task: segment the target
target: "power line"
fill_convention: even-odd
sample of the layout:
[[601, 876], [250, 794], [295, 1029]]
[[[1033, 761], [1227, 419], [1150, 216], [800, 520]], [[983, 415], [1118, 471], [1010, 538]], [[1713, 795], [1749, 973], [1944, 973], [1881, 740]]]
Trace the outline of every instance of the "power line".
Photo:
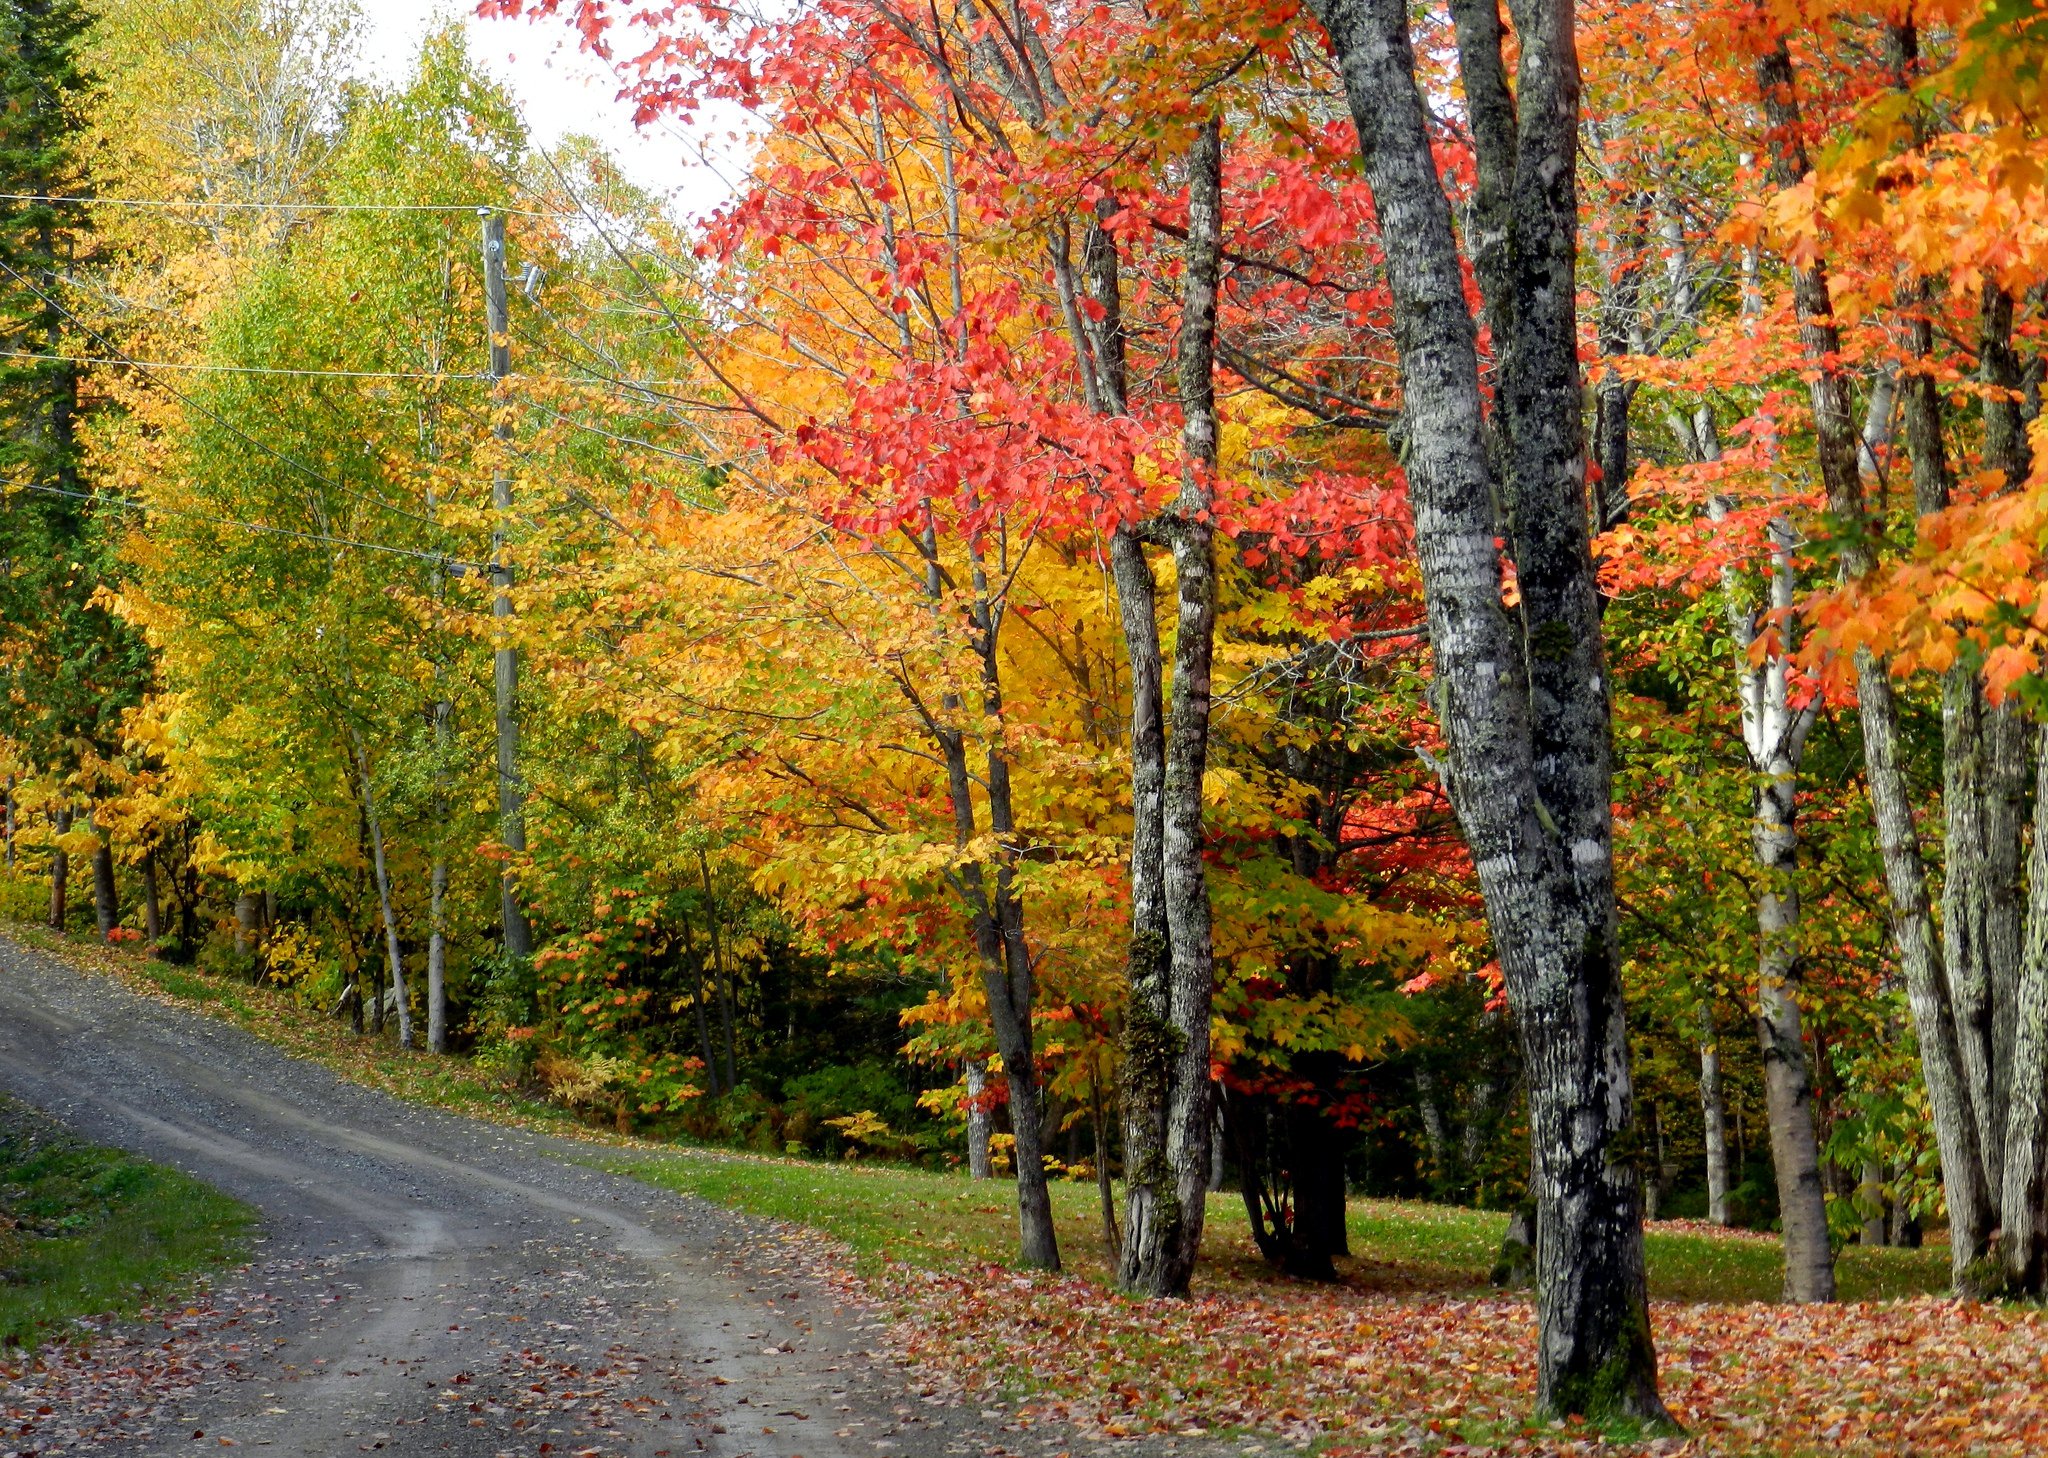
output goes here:
[[[0, 350], [0, 359], [205, 374], [413, 381], [489, 381], [490, 375], [464, 371], [386, 371], [237, 365], [209, 362], [177, 362], [142, 360], [123, 355], [89, 356]], [[696, 383], [683, 378], [634, 380], [599, 375], [559, 376], [512, 373], [507, 380], [586, 387], [602, 387], [613, 392], [655, 397], [700, 406], [707, 403], [671, 395], [664, 391]], [[66, 310], [72, 320], [87, 328], [79, 317]], [[522, 339], [530, 337], [523, 331], [516, 331]]]
[[43, 205], [122, 206], [168, 210], [265, 211], [360, 213], [503, 213], [507, 215], [547, 219], [581, 219], [581, 212], [554, 212], [475, 203], [428, 204], [371, 204], [193, 200], [144, 198], [116, 198], [69, 195], [46, 196], [35, 194], [0, 193], [0, 201], [24, 202]]
[[139, 360], [124, 356], [71, 356], [0, 349], [0, 358], [53, 363], [127, 367], [150, 370], [173, 370], [194, 373], [218, 373], [265, 376], [322, 377], [387, 380], [483, 380], [487, 376], [469, 372], [415, 372], [251, 366], [195, 362], [172, 362]]
[[[143, 379], [263, 453], [283, 463], [324, 488], [363, 498], [384, 509], [409, 518], [413, 514], [342, 485], [288, 454], [257, 439], [175, 387], [145, 371]], [[0, 268], [44, 303], [57, 310], [101, 346], [110, 350], [127, 366], [136, 367], [134, 361], [122, 354], [109, 338], [75, 313], [60, 299], [44, 291], [31, 279], [0, 259]]]
[[13, 490], [23, 490], [99, 504], [123, 506], [142, 512], [240, 528], [254, 533], [284, 537], [307, 542], [376, 552], [431, 562], [471, 573], [485, 570], [482, 564], [473, 563], [442, 553], [435, 553], [366, 540], [338, 537], [323, 533], [267, 525], [230, 517], [166, 507], [135, 499], [103, 493], [85, 492], [31, 483], [19, 483], [0, 488], [0, 497]]

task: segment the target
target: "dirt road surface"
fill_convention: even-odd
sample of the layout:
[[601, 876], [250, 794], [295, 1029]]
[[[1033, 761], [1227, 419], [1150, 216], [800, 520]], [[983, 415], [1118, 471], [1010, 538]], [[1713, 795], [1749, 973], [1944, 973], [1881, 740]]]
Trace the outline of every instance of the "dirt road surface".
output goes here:
[[654, 1455], [768, 1458], [1059, 1454], [1073, 1437], [923, 1393], [918, 1374], [869, 1351], [881, 1342], [875, 1318], [835, 1294], [790, 1232], [589, 1167], [593, 1148], [424, 1109], [343, 1081], [223, 1023], [148, 1000], [0, 937], [0, 1087], [58, 1117], [85, 1136], [184, 1169], [257, 1208], [263, 1221], [253, 1263], [189, 1312], [104, 1334], [78, 1353], [59, 1349], [0, 1393], [0, 1453], [170, 1454], [256, 1446], [287, 1454]]

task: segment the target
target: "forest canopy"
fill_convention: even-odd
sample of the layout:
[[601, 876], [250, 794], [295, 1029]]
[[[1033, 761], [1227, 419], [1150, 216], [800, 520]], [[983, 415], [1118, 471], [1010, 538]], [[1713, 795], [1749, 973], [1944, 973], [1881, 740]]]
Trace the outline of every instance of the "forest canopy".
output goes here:
[[1540, 1406], [1662, 1423], [1644, 1277], [1644, 1217], [1777, 1232], [1791, 1301], [1831, 1301], [1840, 1250], [1945, 1236], [1959, 1294], [2041, 1296], [2048, 1279], [2048, 480], [2037, 469], [2048, 281], [2040, 14], [1961, 0], [1867, 9], [1812, 4], [1292, 0], [1233, 7], [822, 0], [804, 7], [491, 1], [616, 63], [623, 109], [671, 133], [749, 128], [748, 167], [706, 216], [686, 216], [588, 139], [543, 147], [452, 26], [386, 84], [358, 64], [359, 17], [341, 0], [12, 0], [0, 20], [0, 767], [6, 789], [1, 911], [290, 993], [305, 1017], [476, 1065], [618, 1132], [1002, 1175], [1015, 1189], [1019, 1261], [1060, 1267], [1050, 1182], [1091, 1181], [1125, 1290], [1170, 1297], [1195, 1287], [1208, 1191], [1240, 1192], [1260, 1257], [1292, 1277], [1332, 1279], [1352, 1193], [1518, 1210], [1499, 1274], [1537, 1286]]

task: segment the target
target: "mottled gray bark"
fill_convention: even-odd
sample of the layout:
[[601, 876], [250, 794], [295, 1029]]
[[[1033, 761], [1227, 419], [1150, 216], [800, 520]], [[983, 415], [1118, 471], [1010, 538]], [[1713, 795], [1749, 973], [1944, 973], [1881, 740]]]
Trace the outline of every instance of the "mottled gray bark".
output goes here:
[[1799, 960], [1796, 942], [1799, 908], [1796, 881], [1796, 772], [1782, 767], [1767, 772], [1757, 791], [1752, 838], [1764, 885], [1757, 909], [1759, 951], [1757, 1027], [1762, 1054], [1773, 1162], [1777, 1177], [1784, 1249], [1786, 1299], [1798, 1302], [1833, 1301], [1836, 1292], [1813, 1110], [1811, 1079], [1798, 1002]]
[[[2014, 1039], [2004, 1131], [2005, 1153], [2001, 1250], [2007, 1282], [2016, 1291], [2039, 1296], [2048, 1280], [2048, 825], [2040, 818], [2048, 802], [2048, 783], [2036, 788], [2036, 822], [2029, 871], [2030, 887], [2023, 961], [2015, 998]], [[2048, 751], [2038, 756], [2042, 776], [2048, 776]]]
[[963, 1075], [966, 1093], [966, 1136], [970, 1179], [985, 1180], [992, 1178], [990, 1151], [991, 1119], [986, 1103], [986, 1064], [981, 1058], [970, 1058], [964, 1063]]
[[1708, 1220], [1723, 1227], [1731, 1223], [1728, 1200], [1730, 1190], [1728, 1142], [1718, 1037], [1710, 1004], [1702, 1001], [1699, 1013], [1701, 1035], [1700, 1056], [1700, 1089], [1708, 1198]]
[[1917, 1036], [1951, 1222], [1953, 1277], [1960, 1291], [1972, 1290], [1971, 1268], [1986, 1254], [1996, 1219], [1994, 1197], [1984, 1174], [1978, 1123], [1930, 902], [1927, 872], [1899, 754], [1897, 709], [1889, 673], [1882, 662], [1860, 653], [1858, 660], [1858, 695], [1868, 785], [1889, 898], [1893, 942], [1899, 956]]
[[[1974, 1290], [1973, 1274], [1996, 1223], [1995, 1192], [1985, 1178], [1980, 1136], [1981, 1121], [1930, 905], [1927, 867], [1912, 817], [1911, 801], [1899, 756], [1898, 713], [1884, 661], [1858, 652], [1859, 707], [1869, 787], [1886, 874], [1893, 929], [1917, 1030], [1953, 1225], [1953, 1268], [1959, 1291]], [[1860, 479], [1859, 443], [1847, 416], [1848, 392], [1824, 269], [1815, 263], [1792, 269], [1803, 352], [1809, 363], [1820, 469], [1830, 508], [1840, 526], [1842, 575], [1854, 580], [1875, 565], [1874, 539]], [[1770, 128], [1770, 177], [1775, 186], [1792, 187], [1808, 171], [1790, 54], [1780, 37], [1758, 59], [1757, 76]], [[1916, 505], [1923, 513], [1947, 504], [1949, 477], [1940, 428], [1938, 391], [1923, 369], [1914, 369], [1902, 381], [1902, 415], [1913, 466]], [[1893, 26], [1887, 39], [1898, 65], [1909, 70], [1914, 47], [1910, 31]], [[1915, 352], [1923, 361], [1931, 354], [1931, 328], [1924, 317], [1910, 322]], [[1932, 290], [1921, 289], [1922, 304], [1932, 306]]]
[[1514, 11], [1519, 57], [1512, 225], [1515, 331], [1501, 382], [1512, 506], [1509, 540], [1523, 597], [1519, 621], [1504, 609], [1495, 502], [1501, 485], [1488, 458], [1476, 338], [1402, 0], [1317, 0], [1314, 8], [1334, 43], [1376, 205], [1390, 283], [1409, 437], [1408, 476], [1454, 805], [1473, 858], [1521, 1035], [1530, 1109], [1537, 1209], [1538, 1408], [1552, 1412], [1595, 1411], [1663, 1423], [1648, 1323], [1639, 1196], [1634, 1171], [1615, 1149], [1634, 1117], [1616, 942], [1611, 859], [1611, 778], [1604, 654], [1589, 543], [1575, 311], [1577, 70], [1570, 6], [1560, 0], [1527, 0]]
[[[398, 1023], [400, 1048], [409, 1050], [415, 1046], [412, 1019], [404, 976], [403, 961], [393, 905], [386, 856], [370, 762], [361, 738], [356, 736], [355, 751], [363, 800], [363, 815], [371, 846], [374, 881], [381, 915], [387, 963]], [[383, 1000], [380, 994], [376, 1001], [381, 1010]]]
[[444, 1054], [448, 1051], [448, 1006], [446, 976], [447, 937], [445, 904], [448, 882], [448, 864], [444, 855], [437, 854], [430, 870], [429, 903], [430, 929], [427, 962], [427, 1009], [428, 1023], [427, 1046], [433, 1053]]
[[[1768, 1117], [1783, 1233], [1786, 1298], [1801, 1302], [1833, 1300], [1835, 1291], [1809, 1068], [1798, 998], [1800, 980], [1797, 803], [1805, 742], [1821, 704], [1817, 697], [1796, 708], [1791, 701], [1791, 664], [1785, 651], [1756, 654], [1761, 614], [1743, 601], [1739, 575], [1731, 565], [1723, 573], [1727, 620], [1736, 646], [1742, 736], [1754, 781], [1751, 839], [1757, 870], [1757, 1028], [1763, 1060]], [[1782, 619], [1793, 611], [1797, 597], [1791, 525], [1778, 517], [1767, 528], [1771, 546], [1765, 573], [1769, 610]], [[1708, 508], [1715, 519], [1725, 515], [1728, 503], [1717, 497]]]
[[1127, 1290], [1160, 1297], [1187, 1294], [1205, 1220], [1211, 1129], [1209, 1031], [1213, 978], [1210, 907], [1204, 860], [1203, 782], [1209, 733], [1216, 585], [1210, 505], [1218, 442], [1213, 376], [1220, 251], [1222, 146], [1220, 122], [1204, 125], [1188, 153], [1190, 196], [1176, 369], [1182, 412], [1183, 483], [1177, 499], [1161, 528], [1172, 550], [1176, 573], [1176, 625], [1171, 701], [1161, 778], [1159, 873], [1166, 934], [1164, 965], [1133, 986], [1126, 1012], [1126, 1047], [1146, 1064], [1145, 1144], [1126, 1150], [1127, 1202], [1118, 1281]]

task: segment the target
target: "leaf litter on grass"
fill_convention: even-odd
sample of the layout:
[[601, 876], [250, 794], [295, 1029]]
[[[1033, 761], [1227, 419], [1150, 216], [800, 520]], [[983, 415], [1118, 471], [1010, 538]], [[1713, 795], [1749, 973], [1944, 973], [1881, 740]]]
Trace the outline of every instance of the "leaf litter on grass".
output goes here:
[[1263, 1435], [1334, 1458], [1481, 1453], [1575, 1455], [1623, 1451], [1678, 1455], [1944, 1454], [2033, 1455], [2048, 1452], [2048, 1320], [2041, 1311], [1934, 1298], [1814, 1306], [1652, 1303], [1665, 1399], [1687, 1435], [1645, 1440], [1612, 1439], [1580, 1423], [1540, 1425], [1532, 1421], [1534, 1312], [1527, 1298], [1503, 1295], [1437, 1297], [1291, 1284], [1164, 1303], [1128, 1300], [1088, 1277], [1027, 1274], [997, 1265], [944, 1273], [897, 1262], [856, 1262], [852, 1250], [825, 1236], [801, 1236], [820, 1275], [881, 1316], [891, 1354], [917, 1372], [927, 1392], [951, 1402], [1011, 1404], [1023, 1426], [1059, 1421], [1094, 1439]]

